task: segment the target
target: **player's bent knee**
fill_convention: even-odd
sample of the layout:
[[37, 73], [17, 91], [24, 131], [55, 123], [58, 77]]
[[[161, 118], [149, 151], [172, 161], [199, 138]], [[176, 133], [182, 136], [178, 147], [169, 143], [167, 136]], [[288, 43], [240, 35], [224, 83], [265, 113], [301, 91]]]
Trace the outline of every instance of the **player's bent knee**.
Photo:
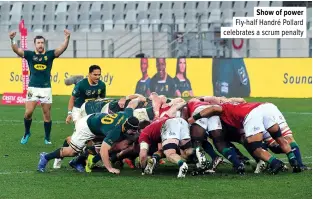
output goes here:
[[252, 155], [254, 151], [259, 148], [262, 148], [262, 141], [253, 141], [255, 142], [247, 143], [247, 149]]
[[278, 124], [277, 123], [275, 124], [266, 130], [271, 133], [274, 132], [278, 132], [276, 131], [280, 130], [280, 128]]
[[184, 144], [185, 145], [180, 146], [180, 149], [185, 150], [191, 148], [192, 148], [192, 144], [190, 140], [189, 141]]
[[287, 135], [283, 137], [288, 141], [289, 144], [293, 142], [296, 142], [293, 136], [291, 135]]
[[174, 143], [167, 143], [169, 144], [165, 144], [162, 148], [166, 156], [168, 153], [176, 153], [176, 152], [178, 149], [178, 145]]
[[282, 137], [282, 134], [280, 129], [278, 128], [279, 129], [275, 132], [270, 132], [271, 137], [276, 140], [277, 138]]
[[60, 151], [60, 156], [63, 157], [72, 157], [78, 154], [78, 152], [77, 152], [71, 147], [62, 147]]
[[68, 136], [66, 139], [66, 141], [69, 145], [71, 141], [71, 136]]

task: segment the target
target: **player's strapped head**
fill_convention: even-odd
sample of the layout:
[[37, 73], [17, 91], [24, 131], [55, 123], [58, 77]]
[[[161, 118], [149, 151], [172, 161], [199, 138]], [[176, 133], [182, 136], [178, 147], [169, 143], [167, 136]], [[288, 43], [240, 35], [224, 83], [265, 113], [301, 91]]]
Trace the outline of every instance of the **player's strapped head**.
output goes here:
[[34, 40], [35, 48], [38, 53], [43, 53], [45, 49], [45, 38], [42, 36], [39, 35], [35, 37]]
[[125, 131], [129, 134], [133, 134], [137, 132], [138, 130], [139, 124], [139, 120], [135, 117], [131, 116], [133, 117], [129, 117], [124, 124]]

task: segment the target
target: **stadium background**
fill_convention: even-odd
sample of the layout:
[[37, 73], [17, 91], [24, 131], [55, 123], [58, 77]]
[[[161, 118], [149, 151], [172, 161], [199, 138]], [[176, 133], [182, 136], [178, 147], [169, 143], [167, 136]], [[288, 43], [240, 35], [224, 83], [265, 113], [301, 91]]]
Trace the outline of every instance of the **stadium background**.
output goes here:
[[[72, 33], [68, 49], [60, 58], [55, 60], [52, 72], [52, 86], [54, 95], [70, 95], [72, 88], [64, 85], [64, 79], [70, 75], [82, 74], [87, 75], [89, 65], [98, 64], [103, 68], [102, 75], [107, 84], [109, 96], [124, 96], [134, 92], [136, 83], [141, 78], [140, 59], [134, 57], [143, 52], [149, 59], [148, 73], [151, 78], [156, 72], [155, 57], [166, 57], [167, 71], [171, 76], [175, 76], [177, 56], [187, 57], [187, 76], [191, 82], [195, 95], [214, 95], [213, 67], [226, 68], [244, 68], [249, 79], [250, 93], [246, 96], [248, 101], [269, 101], [275, 103], [283, 112], [294, 131], [306, 162], [310, 165], [312, 153], [312, 107], [311, 103], [312, 91], [312, 13], [311, 2], [256, 1], [164, 2], [32, 2], [14, 2], [0, 1], [0, 93], [22, 93], [22, 60], [17, 58], [10, 48], [8, 32], [12, 30], [18, 31], [19, 21], [23, 18], [28, 34], [27, 47], [33, 49], [32, 38], [36, 35], [43, 35], [46, 39], [46, 49], [57, 48], [63, 40], [63, 29], [68, 28]], [[64, 125], [67, 109], [68, 96], [55, 96], [52, 114], [54, 122], [52, 133], [53, 146], [43, 146], [42, 133], [41, 113], [38, 108], [34, 115], [33, 131], [35, 132], [28, 146], [19, 146], [19, 140], [23, 130], [22, 116], [25, 109], [18, 106], [0, 106], [0, 125], [1, 129], [0, 152], [0, 181], [5, 183], [0, 183], [0, 198], [61, 198], [68, 197], [68, 190], [72, 190], [71, 197], [83, 198], [101, 194], [103, 197], [154, 198], [176, 198], [187, 197], [191, 194], [196, 198], [212, 197], [217, 198], [283, 198], [311, 198], [312, 175], [308, 172], [297, 175], [283, 174], [274, 177], [265, 175], [257, 176], [249, 174], [243, 179], [232, 173], [230, 165], [221, 168], [222, 173], [216, 176], [188, 178], [185, 182], [174, 179], [176, 169], [172, 167], [161, 170], [158, 175], [151, 177], [139, 177], [139, 171], [122, 171], [121, 177], [116, 178], [108, 174], [96, 173], [89, 176], [76, 175], [65, 163], [65, 169], [61, 171], [50, 171], [46, 174], [40, 175], [35, 172], [39, 151], [50, 151], [63, 143], [64, 137], [71, 134], [72, 126]], [[220, 39], [220, 27], [230, 25], [233, 16], [253, 16], [254, 6], [307, 6], [307, 39], [244, 39], [226, 40]], [[154, 192], [142, 190], [146, 186], [153, 187]], [[98, 194], [89, 192], [93, 189], [98, 189]], [[233, 70], [231, 74], [238, 74], [238, 70]], [[274, 190], [269, 195], [267, 190]], [[283, 98], [300, 98], [298, 99], [281, 99]], [[271, 187], [275, 182], [276, 188]], [[177, 188], [186, 187], [182, 190]]]

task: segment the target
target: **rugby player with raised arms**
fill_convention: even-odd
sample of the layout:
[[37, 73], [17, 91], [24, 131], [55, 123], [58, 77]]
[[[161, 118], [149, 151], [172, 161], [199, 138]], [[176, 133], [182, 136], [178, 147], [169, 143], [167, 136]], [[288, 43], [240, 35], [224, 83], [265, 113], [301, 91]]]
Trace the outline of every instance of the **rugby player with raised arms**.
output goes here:
[[60, 47], [53, 50], [46, 51], [45, 46], [45, 38], [42, 36], [36, 36], [34, 39], [35, 51], [25, 50], [25, 51], [21, 48], [19, 48], [15, 40], [16, 32], [10, 32], [9, 35], [11, 43], [11, 48], [18, 56], [27, 60], [30, 73], [30, 79], [26, 98], [25, 107], [24, 122], [25, 130], [24, 135], [21, 140], [21, 144], [26, 144], [28, 141], [31, 135], [30, 129], [32, 121], [32, 115], [35, 109], [38, 102], [38, 100], [41, 104], [43, 112], [44, 126], [45, 135], [44, 144], [51, 144], [50, 136], [52, 123], [51, 118], [50, 110], [51, 110], [52, 99], [51, 80], [50, 82], [51, 71], [54, 59], [59, 57], [66, 50], [68, 46], [70, 37], [70, 33], [68, 30], [64, 30], [64, 34], [65, 38], [63, 43], [60, 46]]

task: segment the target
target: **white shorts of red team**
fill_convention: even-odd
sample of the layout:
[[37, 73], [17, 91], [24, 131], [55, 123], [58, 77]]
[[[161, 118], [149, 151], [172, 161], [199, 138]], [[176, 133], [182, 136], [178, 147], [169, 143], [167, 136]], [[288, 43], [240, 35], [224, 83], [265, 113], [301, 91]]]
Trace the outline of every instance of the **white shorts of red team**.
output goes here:
[[87, 119], [92, 115], [88, 115], [88, 116], [82, 118], [75, 123], [75, 128], [74, 132], [71, 137], [71, 141], [69, 145], [77, 152], [79, 152], [86, 146], [86, 142], [95, 138], [96, 137], [91, 131], [87, 123]]
[[267, 131], [269, 128], [276, 124], [278, 124], [282, 132], [282, 135], [285, 136], [292, 134], [292, 133], [286, 121], [286, 120], [278, 108], [274, 104], [270, 103], [265, 103], [253, 109], [246, 117], [243, 123], [244, 129], [246, 136], [247, 137], [248, 137], [252, 136], [261, 132], [263, 133], [263, 138], [264, 140], [269, 139], [270, 135]]
[[190, 135], [189, 126], [186, 120], [185, 120], [181, 118], [171, 118], [173, 119], [168, 119], [163, 125], [161, 129], [161, 136], [162, 142], [163, 142], [168, 139], [174, 139], [181, 140], [190, 139]]
[[[204, 118], [198, 119], [195, 123], [202, 127], [202, 128], [206, 130], [207, 133], [211, 131], [216, 130], [222, 129], [221, 121], [219, 116], [213, 116], [209, 118]], [[213, 105], [204, 105], [196, 108], [192, 115], [193, 116], [199, 113], [203, 110], [210, 107], [215, 106]]]
[[32, 87], [28, 87], [27, 95], [26, 98], [26, 102], [31, 101], [39, 102], [43, 104], [52, 104], [52, 92], [51, 88], [44, 88]]

